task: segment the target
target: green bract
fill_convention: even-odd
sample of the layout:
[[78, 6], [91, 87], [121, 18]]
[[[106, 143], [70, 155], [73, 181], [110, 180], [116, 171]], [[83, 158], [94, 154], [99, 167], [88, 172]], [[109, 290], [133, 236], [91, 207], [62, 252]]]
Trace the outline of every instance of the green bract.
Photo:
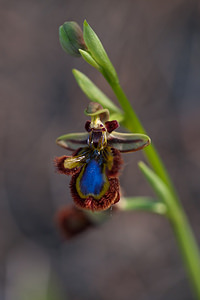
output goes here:
[[79, 51], [83, 59], [92, 66], [96, 68], [97, 70], [101, 71], [101, 68], [92, 57], [88, 52], [81, 49], [79, 49]]

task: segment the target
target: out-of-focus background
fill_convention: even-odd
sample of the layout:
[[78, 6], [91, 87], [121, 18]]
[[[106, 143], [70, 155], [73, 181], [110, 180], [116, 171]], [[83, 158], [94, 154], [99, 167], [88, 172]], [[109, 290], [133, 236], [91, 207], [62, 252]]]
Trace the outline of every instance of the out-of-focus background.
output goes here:
[[[76, 20], [81, 26], [85, 18], [101, 39], [119, 75], [122, 86], [165, 162], [177, 189], [198, 241], [200, 242], [200, 163], [199, 155], [200, 137], [200, 1], [179, 0], [167, 1], [152, 0], [98, 1], [65, 0], [33, 1], [1, 0], [1, 30], [0, 127], [1, 155], [0, 182], [1, 187], [0, 218], [0, 299], [5, 300], [111, 300], [127, 300], [131, 299], [144, 300], [189, 300], [194, 299], [192, 295], [171, 228], [164, 218], [145, 212], [111, 213], [108, 221], [101, 226], [87, 231], [65, 243], [54, 223], [55, 212], [64, 205], [72, 203], [68, 186], [70, 178], [54, 173], [53, 157], [68, 154], [54, 144], [56, 137], [64, 133], [83, 131], [86, 119], [83, 112], [89, 101], [77, 85], [71, 72], [71, 68], [76, 68], [87, 74], [107, 95], [117, 103], [108, 85], [99, 73], [81, 59], [68, 56], [61, 48], [58, 39], [58, 26], [67, 21]], [[154, 195], [137, 167], [138, 160], [144, 159], [142, 153], [124, 154], [125, 163], [123, 172], [120, 179], [125, 196]]]

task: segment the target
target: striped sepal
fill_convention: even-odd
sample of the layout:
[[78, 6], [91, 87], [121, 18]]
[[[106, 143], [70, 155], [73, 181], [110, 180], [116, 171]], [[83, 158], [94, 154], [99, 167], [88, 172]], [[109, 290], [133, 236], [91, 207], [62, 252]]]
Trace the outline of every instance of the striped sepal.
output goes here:
[[109, 136], [108, 139], [108, 145], [120, 151], [125, 153], [128, 152], [133, 152], [142, 149], [150, 144], [151, 140], [150, 139], [147, 135], [143, 134], [139, 134], [123, 133], [112, 132]]
[[88, 134], [89, 133], [72, 133], [64, 135], [63, 135], [57, 138], [56, 143], [60, 146], [66, 149], [71, 150], [73, 151], [78, 149], [82, 147], [86, 147], [87, 146]]

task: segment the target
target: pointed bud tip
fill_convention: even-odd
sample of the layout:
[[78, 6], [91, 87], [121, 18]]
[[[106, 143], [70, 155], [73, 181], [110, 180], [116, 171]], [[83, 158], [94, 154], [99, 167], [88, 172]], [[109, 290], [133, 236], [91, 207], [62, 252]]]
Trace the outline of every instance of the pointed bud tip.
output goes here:
[[88, 26], [89, 25], [86, 19], [85, 19], [83, 24], [85, 25], [83, 26]]

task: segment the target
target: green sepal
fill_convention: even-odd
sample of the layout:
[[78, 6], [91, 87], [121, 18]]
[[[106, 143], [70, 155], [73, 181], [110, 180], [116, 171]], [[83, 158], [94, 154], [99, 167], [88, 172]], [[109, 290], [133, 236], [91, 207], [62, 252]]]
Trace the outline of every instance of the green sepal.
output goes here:
[[87, 107], [84, 111], [85, 115], [92, 117], [98, 116], [98, 115], [106, 113], [108, 116], [109, 114], [109, 110], [107, 109], [103, 109], [103, 108], [95, 112], [88, 112], [87, 109]]
[[83, 34], [84, 40], [89, 51], [94, 60], [102, 67], [102, 72], [106, 79], [110, 82], [114, 83], [118, 83], [119, 82], [118, 77], [116, 71], [111, 62], [100, 40], [96, 34], [87, 22], [85, 19], [83, 26]]
[[151, 142], [150, 138], [147, 135], [143, 134], [123, 133], [122, 133], [114, 131], [109, 135], [108, 143], [110, 146], [115, 148], [121, 152], [125, 153], [137, 151], [142, 149], [148, 146]]
[[100, 103], [103, 107], [108, 109], [111, 113], [116, 113], [123, 116], [123, 114], [119, 108], [99, 89], [86, 75], [79, 71], [75, 69], [72, 70], [72, 71], [75, 78], [79, 86], [86, 95], [91, 101]]
[[60, 146], [66, 149], [71, 150], [76, 150], [80, 148], [80, 147], [84, 147], [87, 146], [88, 133], [87, 132], [84, 132], [80, 133], [75, 133], [65, 134], [61, 136], [56, 139], [56, 143]]

